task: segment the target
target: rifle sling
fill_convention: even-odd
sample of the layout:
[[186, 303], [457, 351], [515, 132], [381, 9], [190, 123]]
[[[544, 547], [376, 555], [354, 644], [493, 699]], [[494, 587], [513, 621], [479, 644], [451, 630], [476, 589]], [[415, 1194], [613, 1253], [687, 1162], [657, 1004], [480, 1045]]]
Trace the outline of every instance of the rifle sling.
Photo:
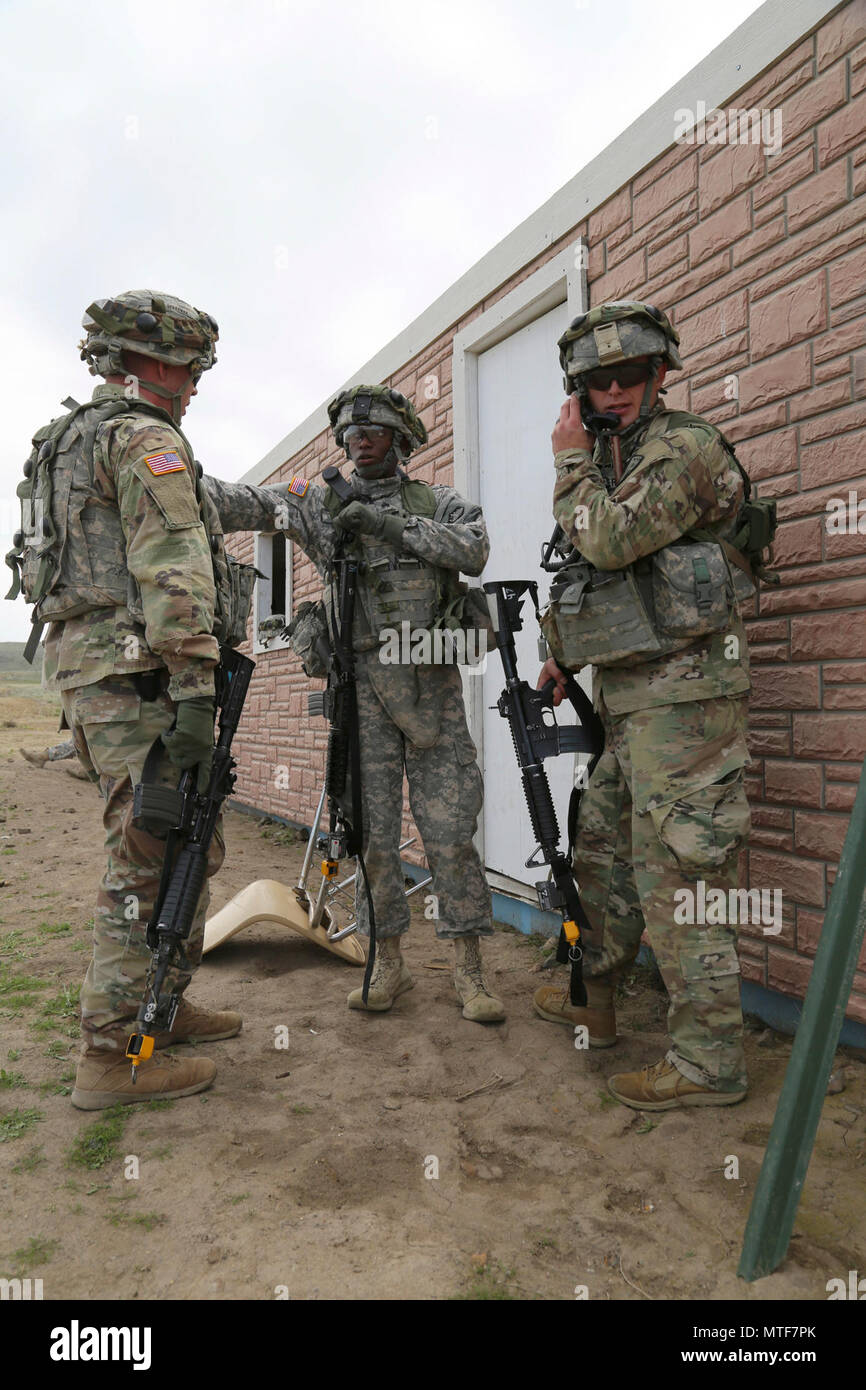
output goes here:
[[[573, 675], [569, 674], [566, 689], [568, 697], [583, 727], [591, 734], [595, 750], [587, 766], [586, 783], [590, 778], [604, 748], [604, 730], [602, 722], [585, 692], [578, 685]], [[581, 957], [573, 959], [563, 926], [557, 946], [556, 959], [559, 964], [571, 964], [571, 973], [569, 989], [570, 1000], [573, 1006], [582, 1008], [586, 1003], [585, 986], [583, 982]], [[569, 802], [567, 821], [567, 860], [571, 865], [577, 832], [578, 812], [585, 784], [573, 786]], [[580, 898], [578, 884], [572, 875], [574, 890], [574, 918], [582, 934], [593, 932]]]

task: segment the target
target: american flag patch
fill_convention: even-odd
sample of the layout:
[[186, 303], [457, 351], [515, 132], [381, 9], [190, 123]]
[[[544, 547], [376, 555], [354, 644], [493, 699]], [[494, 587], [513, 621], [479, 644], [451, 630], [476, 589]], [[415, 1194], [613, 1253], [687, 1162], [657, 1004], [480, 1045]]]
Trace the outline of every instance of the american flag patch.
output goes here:
[[303, 497], [308, 489], [309, 484], [308, 480], [297, 476], [292, 478], [291, 482], [288, 487], [289, 492]]
[[175, 451], [167, 451], [147, 456], [144, 460], [151, 472], [156, 476], [176, 471], [184, 471], [186, 466], [184, 462]]

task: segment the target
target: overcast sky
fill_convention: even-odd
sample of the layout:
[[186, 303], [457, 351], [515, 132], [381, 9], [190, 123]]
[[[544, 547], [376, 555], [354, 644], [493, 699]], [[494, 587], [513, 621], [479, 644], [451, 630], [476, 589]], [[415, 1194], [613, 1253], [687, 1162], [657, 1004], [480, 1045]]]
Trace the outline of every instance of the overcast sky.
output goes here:
[[[169, 291], [207, 310], [220, 322], [219, 358], [183, 423], [206, 470], [233, 481], [246, 471], [414, 318], [759, 7], [751, 0], [696, 7], [677, 0], [433, 0], [354, 0], [352, 4], [312, 0], [114, 0], [0, 0], [0, 84], [2, 187], [0, 294], [5, 425], [0, 453], [0, 556], [18, 525], [15, 489], [33, 430], [55, 415], [68, 393], [83, 401], [96, 383], [78, 357], [81, 315], [91, 300], [142, 286]], [[26, 639], [30, 612], [21, 600], [0, 604], [0, 640]]]

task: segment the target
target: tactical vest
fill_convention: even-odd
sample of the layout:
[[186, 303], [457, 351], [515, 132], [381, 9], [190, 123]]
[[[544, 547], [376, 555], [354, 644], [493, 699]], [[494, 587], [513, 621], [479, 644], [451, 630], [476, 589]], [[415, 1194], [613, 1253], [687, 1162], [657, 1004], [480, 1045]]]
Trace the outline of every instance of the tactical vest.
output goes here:
[[[371, 636], [378, 646], [380, 632], [386, 629], [399, 629], [402, 622], [408, 621], [413, 631], [441, 628], [459, 629], [463, 624], [463, 614], [468, 590], [455, 571], [435, 566], [417, 557], [402, 554], [383, 542], [383, 554], [372, 561], [365, 560], [363, 573], [367, 591]], [[404, 511], [432, 520], [439, 505], [433, 487], [422, 481], [403, 478], [399, 489]], [[328, 487], [323, 504], [331, 516], [335, 516], [345, 504], [332, 489]], [[357, 543], [349, 542], [349, 549], [363, 556], [364, 548]]]
[[[648, 660], [683, 648], [696, 638], [726, 631], [739, 605], [754, 595], [757, 578], [778, 582], [764, 567], [761, 554], [771, 544], [776, 527], [776, 501], [750, 500], [751, 482], [724, 433], [710, 425], [744, 480], [744, 499], [736, 518], [736, 533], [729, 541], [711, 527], [693, 529], [678, 540], [618, 571], [600, 571], [576, 553], [575, 562], [562, 569], [550, 588], [550, 604], [542, 618], [542, 630], [553, 654], [567, 669], [576, 670], [586, 664], [612, 667], [635, 659]], [[708, 422], [686, 411], [664, 412], [672, 428]]]
[[[117, 506], [87, 506], [94, 501], [93, 457], [97, 432], [102, 424], [130, 411], [154, 415], [160, 423], [167, 423], [165, 413], [140, 401], [108, 400], [83, 404], [38, 430], [17, 491], [21, 504], [21, 527], [5, 560], [15, 576], [6, 598], [13, 599], [22, 591], [26, 602], [34, 605], [33, 629], [24, 654], [32, 662], [45, 623], [64, 621], [101, 607], [125, 607], [136, 622], [145, 622], [140, 591], [126, 564], [126, 542]], [[202, 469], [196, 464], [195, 490], [210, 543], [216, 595], [214, 634], [221, 644], [235, 646], [244, 639], [256, 572], [253, 566], [241, 565], [226, 554], [219, 515], [200, 483]], [[192, 451], [183, 433], [172, 425], [193, 458]]]

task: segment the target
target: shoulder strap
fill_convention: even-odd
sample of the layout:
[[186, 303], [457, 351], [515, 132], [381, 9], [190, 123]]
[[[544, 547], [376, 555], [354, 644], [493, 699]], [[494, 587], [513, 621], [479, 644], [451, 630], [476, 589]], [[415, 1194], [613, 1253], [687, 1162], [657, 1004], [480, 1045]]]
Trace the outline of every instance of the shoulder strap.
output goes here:
[[776, 585], [780, 582], [779, 576], [767, 568], [767, 564], [761, 558], [762, 552], [771, 547], [777, 524], [775, 499], [761, 499], [751, 500], [752, 484], [747, 472], [737, 457], [734, 447], [721, 430], [710, 422], [687, 411], [666, 411], [666, 416], [674, 427], [699, 424], [711, 429], [725, 449], [741, 475], [744, 485], [744, 500], [737, 517], [738, 531], [729, 542], [705, 529], [694, 529], [686, 534], [699, 540], [713, 540], [721, 545], [729, 560], [753, 579], [757, 577], [768, 583]]
[[728, 453], [743, 479], [744, 487], [744, 500], [748, 502], [752, 489], [751, 481], [747, 472], [737, 457], [734, 447], [719, 427], [707, 420], [690, 412], [681, 410], [671, 410], [663, 412], [666, 417], [674, 428], [692, 425], [700, 425], [711, 430], [715, 435]]

